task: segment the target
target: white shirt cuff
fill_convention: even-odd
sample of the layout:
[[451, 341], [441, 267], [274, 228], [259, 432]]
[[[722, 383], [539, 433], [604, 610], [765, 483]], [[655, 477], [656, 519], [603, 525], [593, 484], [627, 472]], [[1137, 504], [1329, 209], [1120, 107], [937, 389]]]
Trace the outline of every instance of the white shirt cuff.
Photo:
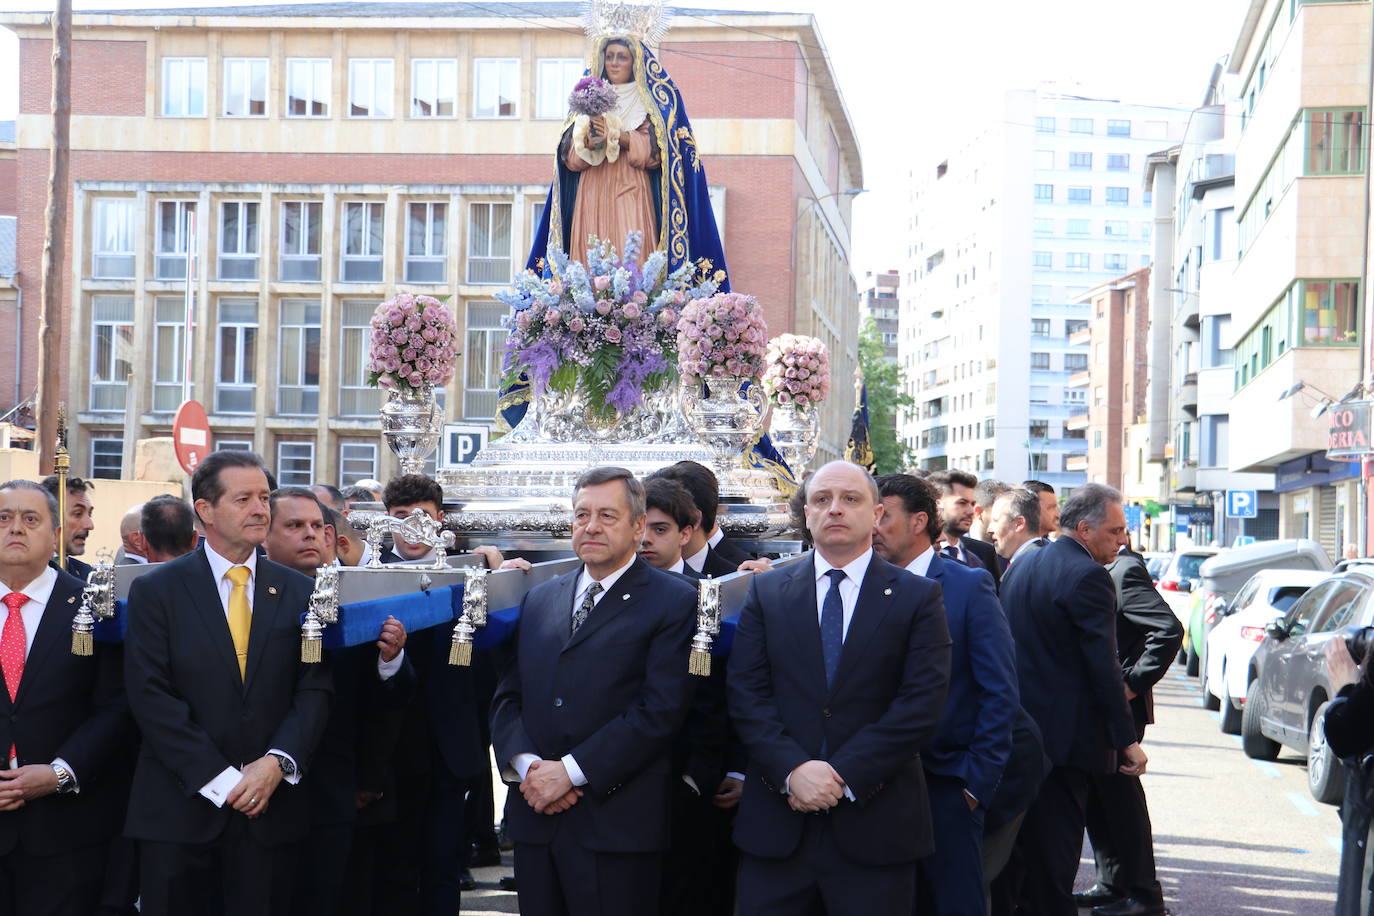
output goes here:
[[588, 781], [584, 773], [571, 754], [562, 756], [561, 761], [564, 765], [573, 786], [577, 787], [586, 785]]
[[65, 759], [58, 757], [51, 762], [62, 767], [72, 776], [73, 782], [72, 794], [79, 794], [80, 790], [80, 784], [74, 769], [69, 765]]
[[689, 774], [683, 774], [681, 778], [697, 796], [701, 795], [700, 789], [694, 779]]
[[404, 659], [404, 649], [403, 647], [391, 661], [383, 661], [379, 651], [377, 669], [380, 680], [385, 681], [397, 674], [401, 667]]
[[217, 807], [223, 806], [229, 794], [242, 778], [242, 772], [235, 767], [229, 766], [200, 789], [199, 793]]
[[292, 765], [292, 775], [282, 777], [288, 784], [293, 785], [299, 784], [301, 777], [301, 772], [299, 766], [295, 760], [291, 755], [280, 749], [274, 748], [268, 750], [268, 754], [274, 754], [284, 756]]
[[517, 755], [511, 762], [512, 767], [518, 776], [519, 781], [523, 781], [526, 777], [528, 770], [533, 763], [541, 759], [538, 755], [531, 753], [523, 753]]
[[740, 782], [744, 782], [746, 778], [746, 774], [739, 772], [731, 771], [724, 774], [729, 778], [733, 778], [739, 780]]

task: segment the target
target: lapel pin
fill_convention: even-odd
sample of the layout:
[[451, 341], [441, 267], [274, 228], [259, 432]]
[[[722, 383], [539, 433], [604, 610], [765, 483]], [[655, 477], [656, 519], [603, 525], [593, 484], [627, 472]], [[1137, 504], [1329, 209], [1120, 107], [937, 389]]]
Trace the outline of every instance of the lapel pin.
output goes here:
[[273, 595], [273, 596], [277, 595], [278, 589], [274, 586], [269, 586], [268, 591], [269, 595]]
[[631, 597], [628, 593], [623, 595], [622, 596], [622, 600], [627, 600]]
[[884, 590], [884, 595], [889, 597], [892, 593], [892, 589], [889, 587]]
[[70, 604], [74, 604], [76, 600], [74, 596], [67, 598], [67, 603]]

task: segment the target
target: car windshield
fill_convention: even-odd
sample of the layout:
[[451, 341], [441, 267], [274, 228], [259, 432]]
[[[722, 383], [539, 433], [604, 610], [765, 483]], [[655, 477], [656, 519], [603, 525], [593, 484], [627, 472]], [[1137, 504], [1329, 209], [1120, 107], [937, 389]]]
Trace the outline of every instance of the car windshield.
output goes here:
[[1279, 612], [1286, 613], [1299, 598], [1308, 590], [1308, 586], [1289, 586], [1275, 588], [1270, 597], [1269, 604]]
[[1206, 560], [1210, 559], [1210, 555], [1195, 555], [1185, 554], [1178, 557], [1177, 575], [1180, 580], [1198, 578], [1200, 567]]

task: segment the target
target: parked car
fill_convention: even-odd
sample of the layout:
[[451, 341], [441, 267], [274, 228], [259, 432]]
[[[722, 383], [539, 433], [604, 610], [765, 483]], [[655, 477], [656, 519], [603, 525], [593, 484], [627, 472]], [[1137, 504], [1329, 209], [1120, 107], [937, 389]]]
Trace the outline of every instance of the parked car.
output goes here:
[[1214, 547], [1190, 547], [1175, 551], [1167, 567], [1159, 580], [1158, 587], [1164, 592], [1190, 592], [1193, 582], [1198, 576], [1198, 572], [1203, 562], [1219, 553], [1221, 549]]
[[1344, 773], [1340, 762], [1325, 743], [1322, 720], [1328, 703], [1341, 685], [1333, 683], [1324, 653], [1326, 641], [1344, 638], [1343, 628], [1350, 625], [1370, 626], [1374, 618], [1374, 570], [1359, 568], [1332, 575], [1315, 585], [1293, 604], [1284, 617], [1268, 625], [1266, 636], [1250, 659], [1241, 725], [1242, 748], [1250, 758], [1274, 760], [1283, 746], [1307, 755], [1309, 789], [1316, 800], [1337, 805], [1342, 799]]
[[[1207, 633], [1223, 616], [1227, 604], [1254, 573], [1264, 569], [1297, 569], [1327, 572], [1332, 569], [1332, 562], [1320, 544], [1310, 539], [1291, 539], [1260, 542], [1229, 550], [1203, 562], [1198, 571], [1199, 581], [1192, 591], [1193, 602], [1190, 615], [1186, 623], [1187, 633], [1185, 642], [1187, 674], [1197, 676], [1207, 667], [1204, 657]], [[1204, 690], [1201, 698], [1207, 708], [1216, 709], [1210, 693]]]
[[1166, 571], [1172, 559], [1172, 554], [1164, 552], [1147, 552], [1142, 555], [1145, 561], [1147, 569], [1153, 581], [1158, 584]]
[[1327, 577], [1328, 573], [1306, 570], [1270, 569], [1255, 573], [1241, 588], [1224, 609], [1224, 616], [1207, 635], [1205, 652], [1206, 666], [1202, 670], [1202, 689], [1220, 708], [1222, 733], [1239, 735], [1250, 659], [1265, 637], [1268, 624], [1283, 617], [1295, 602], [1313, 586]]

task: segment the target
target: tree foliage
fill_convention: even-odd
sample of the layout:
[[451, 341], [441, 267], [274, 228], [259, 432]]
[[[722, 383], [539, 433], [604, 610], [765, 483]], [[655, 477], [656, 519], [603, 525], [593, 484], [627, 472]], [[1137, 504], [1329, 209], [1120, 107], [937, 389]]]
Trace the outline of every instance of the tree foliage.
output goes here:
[[906, 470], [914, 464], [914, 454], [897, 435], [896, 422], [899, 409], [915, 406], [913, 398], [906, 393], [904, 371], [898, 363], [886, 358], [884, 345], [873, 318], [866, 317], [860, 332], [858, 358], [867, 388], [870, 425], [870, 442], [874, 453], [878, 475]]

